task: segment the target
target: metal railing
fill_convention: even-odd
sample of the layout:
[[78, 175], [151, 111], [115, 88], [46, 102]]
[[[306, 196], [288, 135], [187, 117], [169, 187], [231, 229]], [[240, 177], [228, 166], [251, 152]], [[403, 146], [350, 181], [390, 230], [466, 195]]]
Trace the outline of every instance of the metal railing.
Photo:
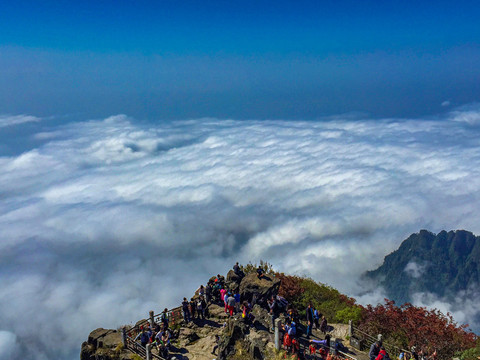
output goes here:
[[[373, 336], [363, 331], [356, 327], [352, 326], [352, 335], [353, 335], [357, 332], [363, 335], [363, 338], [373, 343], [379, 340], [378, 337]], [[408, 350], [403, 349], [397, 346], [383, 342], [383, 339], [382, 341], [382, 346], [390, 352], [393, 353], [408, 352]]]
[[316, 343], [316, 345], [322, 347], [327, 350], [327, 352], [333, 353], [336, 354], [340, 354], [345, 358], [347, 358], [353, 360], [357, 360], [357, 358], [349, 354], [339, 350], [336, 350], [334, 344], [329, 347], [325, 345]]
[[[133, 327], [129, 329], [123, 328], [123, 343], [125, 348], [145, 359], [152, 359], [165, 360], [165, 358], [159, 355], [152, 353], [148, 343], [146, 348], [141, 343], [135, 340], [136, 336], [141, 332], [143, 327], [149, 326], [153, 326], [156, 324], [161, 324], [163, 313], [160, 313], [156, 315], [151, 310], [149, 319], [144, 319], [143, 321], [139, 322]], [[167, 311], [167, 318], [170, 324], [175, 325], [180, 323], [183, 318], [181, 307], [177, 307]]]

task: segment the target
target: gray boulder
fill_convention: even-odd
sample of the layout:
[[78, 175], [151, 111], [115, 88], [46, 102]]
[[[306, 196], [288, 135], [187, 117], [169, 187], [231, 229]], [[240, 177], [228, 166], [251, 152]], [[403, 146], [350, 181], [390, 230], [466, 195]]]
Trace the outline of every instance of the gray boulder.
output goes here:
[[130, 352], [122, 348], [122, 337], [121, 333], [115, 330], [99, 328], [90, 333], [87, 341], [82, 344], [80, 355], [80, 360], [109, 360], [130, 359]]
[[254, 303], [261, 305], [262, 307], [266, 307], [267, 303], [267, 299], [271, 298], [272, 295], [277, 295], [281, 282], [280, 280], [273, 275], [268, 274], [259, 280], [256, 273], [248, 273], [242, 280], [240, 284], [240, 293], [242, 300], [246, 300], [250, 302], [254, 299]]

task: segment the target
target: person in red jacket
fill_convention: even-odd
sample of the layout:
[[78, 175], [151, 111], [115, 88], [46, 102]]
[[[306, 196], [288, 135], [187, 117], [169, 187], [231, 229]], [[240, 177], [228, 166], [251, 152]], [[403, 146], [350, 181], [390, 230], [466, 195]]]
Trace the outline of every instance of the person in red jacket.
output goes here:
[[388, 358], [385, 348], [382, 346], [381, 345], [380, 351], [378, 355], [375, 360], [383, 360], [387, 358]]

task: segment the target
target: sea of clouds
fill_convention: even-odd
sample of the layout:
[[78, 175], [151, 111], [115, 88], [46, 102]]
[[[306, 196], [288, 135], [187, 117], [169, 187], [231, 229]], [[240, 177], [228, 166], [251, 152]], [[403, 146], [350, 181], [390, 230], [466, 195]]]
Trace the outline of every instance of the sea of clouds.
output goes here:
[[[382, 289], [368, 289], [358, 280], [361, 274], [380, 265], [385, 255], [396, 249], [407, 236], [424, 228], [432, 231], [464, 229], [480, 234], [480, 106], [474, 104], [431, 119], [366, 119], [339, 116], [319, 121], [243, 121], [208, 119], [152, 123], [140, 122], [123, 115], [62, 125], [43, 125], [39, 117], [18, 115], [0, 117], [0, 137], [15, 134], [15, 129], [34, 124], [35, 131], [25, 135], [33, 145], [18, 154], [0, 155], [0, 359], [78, 359], [81, 342], [97, 327], [114, 328], [134, 322], [153, 311], [175, 306], [212, 275], [227, 272], [236, 260], [245, 263], [266, 259], [279, 271], [310, 276], [352, 295], [361, 294], [360, 302], [382, 301]], [[416, 299], [422, 305], [439, 305], [448, 312], [454, 306], [427, 294], [419, 294]], [[457, 303], [454, 313], [459, 322], [467, 318]]]

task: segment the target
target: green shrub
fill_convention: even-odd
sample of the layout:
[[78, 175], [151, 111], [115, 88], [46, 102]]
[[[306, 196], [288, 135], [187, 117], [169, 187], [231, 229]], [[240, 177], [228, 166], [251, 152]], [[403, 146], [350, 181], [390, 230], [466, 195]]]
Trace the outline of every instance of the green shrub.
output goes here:
[[341, 310], [337, 311], [335, 316], [336, 322], [343, 323], [348, 323], [349, 320], [352, 320], [353, 324], [357, 324], [361, 321], [362, 315], [362, 310], [360, 307], [356, 306], [351, 306], [353, 307], [347, 307]]
[[477, 347], [466, 350], [455, 355], [459, 356], [460, 360], [477, 360], [480, 356], [480, 347], [478, 344]]
[[305, 278], [277, 273], [276, 275], [282, 281], [279, 293], [283, 297], [298, 310], [301, 316], [305, 316], [305, 310], [310, 302], [321, 313], [325, 316], [328, 322], [340, 322], [347, 323], [350, 319], [359, 322], [362, 315], [362, 309], [355, 304], [355, 300], [344, 295], [335, 289], [327, 285], [317, 282], [310, 278]]

